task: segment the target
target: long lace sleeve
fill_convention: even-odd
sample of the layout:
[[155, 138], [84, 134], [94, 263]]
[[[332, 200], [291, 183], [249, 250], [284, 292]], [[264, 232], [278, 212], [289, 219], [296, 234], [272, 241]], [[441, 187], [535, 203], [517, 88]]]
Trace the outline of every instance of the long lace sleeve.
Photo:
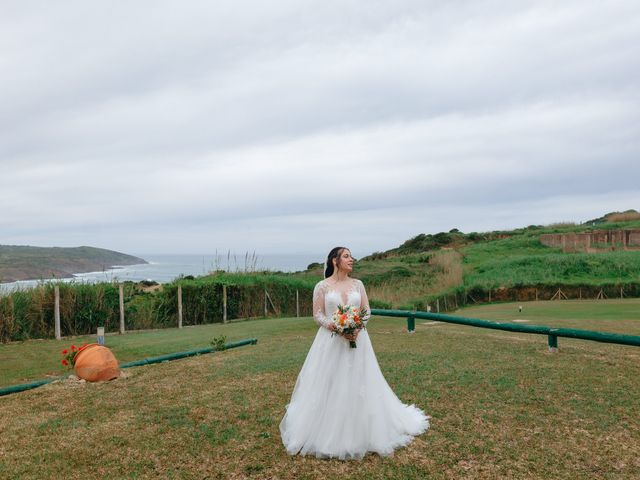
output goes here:
[[358, 285], [359, 291], [361, 298], [361, 308], [365, 309], [367, 313], [362, 319], [366, 327], [367, 323], [371, 316], [371, 311], [367, 294], [362, 281], [358, 280]]
[[323, 282], [318, 282], [315, 287], [313, 294], [313, 317], [316, 323], [320, 326], [325, 328], [330, 329], [331, 320], [327, 316], [325, 312], [325, 290]]

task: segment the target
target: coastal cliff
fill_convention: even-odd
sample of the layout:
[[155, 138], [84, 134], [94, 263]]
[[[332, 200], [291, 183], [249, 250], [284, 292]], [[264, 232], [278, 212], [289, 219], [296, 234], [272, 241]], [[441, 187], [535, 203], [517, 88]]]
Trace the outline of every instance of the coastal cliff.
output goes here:
[[68, 278], [74, 275], [72, 274], [106, 270], [115, 266], [121, 266], [147, 263], [144, 259], [118, 252], [99, 248], [85, 246], [70, 248], [0, 245], [0, 282], [2, 283], [24, 280], [58, 278]]

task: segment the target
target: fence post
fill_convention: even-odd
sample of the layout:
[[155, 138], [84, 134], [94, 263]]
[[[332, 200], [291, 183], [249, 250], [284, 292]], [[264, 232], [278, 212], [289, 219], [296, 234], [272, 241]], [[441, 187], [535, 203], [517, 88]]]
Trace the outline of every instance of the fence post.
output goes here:
[[182, 287], [179, 283], [177, 292], [178, 298], [178, 328], [182, 328], [183, 320], [183, 315], [182, 294]]
[[492, 299], [491, 301], [491, 289], [489, 289], [488, 296], [488, 303], [491, 303]]
[[120, 334], [124, 334], [125, 332], [125, 327], [124, 306], [124, 301], [123, 284], [119, 284], [119, 298], [120, 320]]
[[[266, 289], [265, 290], [265, 294], [266, 298], [269, 302], [273, 311], [276, 315], [279, 315], [280, 313], [276, 307]], [[265, 311], [266, 313], [266, 310]]]
[[558, 351], [558, 343], [557, 336], [555, 335], [548, 335], [548, 340], [549, 352], [552, 353], [557, 353]]
[[296, 290], [296, 317], [298, 317], [300, 316], [299, 303], [299, 292], [300, 291]]
[[411, 334], [415, 332], [415, 317], [408, 317], [407, 320], [407, 331], [410, 335]]
[[267, 307], [268, 309], [267, 302], [267, 292], [265, 288], [264, 291], [264, 316], [267, 317], [268, 312]]
[[436, 300], [436, 310], [438, 314], [440, 312], [439, 299], [438, 297]]
[[54, 289], [54, 313], [55, 327], [54, 325], [55, 333], [55, 337], [57, 340], [61, 340], [60, 312], [60, 297], [59, 286], [55, 284]]
[[223, 323], [227, 323], [227, 288], [225, 284], [223, 284]]
[[537, 302], [539, 298], [538, 297], [538, 290], [536, 287], [535, 292], [535, 299]]

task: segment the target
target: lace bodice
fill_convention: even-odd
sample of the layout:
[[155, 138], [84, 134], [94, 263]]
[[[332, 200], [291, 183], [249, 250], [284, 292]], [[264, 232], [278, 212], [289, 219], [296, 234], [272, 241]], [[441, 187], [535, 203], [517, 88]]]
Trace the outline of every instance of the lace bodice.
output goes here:
[[331, 321], [331, 317], [337, 309], [338, 305], [350, 305], [365, 308], [368, 313], [363, 319], [365, 324], [370, 317], [370, 309], [367, 295], [363, 284], [360, 280], [351, 278], [346, 281], [334, 283], [326, 279], [319, 282], [314, 288], [313, 301], [313, 313], [314, 319], [318, 325], [329, 328]]

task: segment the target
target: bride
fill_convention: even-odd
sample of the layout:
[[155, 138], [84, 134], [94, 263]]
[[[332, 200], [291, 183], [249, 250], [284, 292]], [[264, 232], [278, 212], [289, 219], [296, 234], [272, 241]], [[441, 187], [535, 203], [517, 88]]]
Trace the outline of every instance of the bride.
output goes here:
[[[366, 308], [366, 321], [371, 315], [367, 296], [362, 281], [350, 278], [354, 260], [346, 247], [336, 247], [328, 254], [325, 278], [315, 286], [313, 297], [314, 319], [320, 326], [297, 379], [292, 396], [280, 425], [281, 438], [289, 454], [315, 455], [320, 458], [329, 457], [343, 459], [361, 458], [368, 452], [374, 452], [384, 456], [392, 454], [394, 449], [408, 444], [414, 437], [429, 429], [429, 417], [416, 407], [403, 404], [389, 387], [379, 367], [366, 329], [356, 331], [352, 336], [332, 334], [334, 328], [331, 319], [339, 304]], [[349, 340], [357, 341], [357, 348], [350, 348]]]

